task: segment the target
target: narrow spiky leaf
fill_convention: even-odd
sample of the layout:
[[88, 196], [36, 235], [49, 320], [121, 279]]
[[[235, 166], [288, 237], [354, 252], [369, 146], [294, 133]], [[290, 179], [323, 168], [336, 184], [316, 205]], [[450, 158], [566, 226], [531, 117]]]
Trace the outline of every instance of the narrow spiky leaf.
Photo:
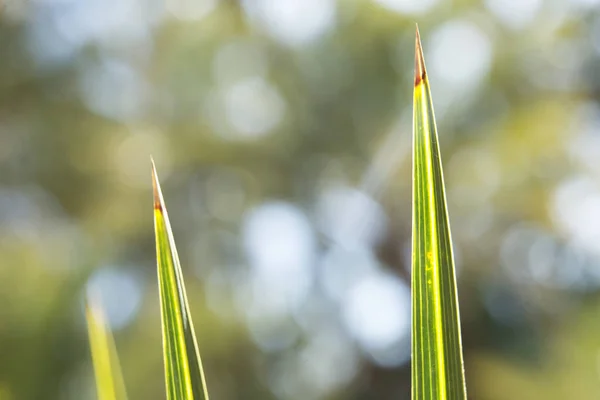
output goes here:
[[167, 400], [208, 400], [208, 394], [197, 343], [186, 294], [182, 272], [167, 212], [158, 180], [154, 163], [152, 163], [152, 174], [154, 197], [154, 215], [157, 257], [157, 261], [162, 323], [163, 353], [165, 368]]
[[466, 398], [459, 314], [451, 238], [447, 210], [441, 160], [434, 114], [419, 33], [417, 28], [416, 43], [413, 131], [413, 194], [412, 287], [412, 400], [460, 400]]
[[85, 308], [89, 339], [96, 381], [98, 400], [124, 400], [127, 398], [122, 376], [117, 355], [113, 338], [109, 329], [106, 324], [104, 315], [98, 302], [88, 297]]

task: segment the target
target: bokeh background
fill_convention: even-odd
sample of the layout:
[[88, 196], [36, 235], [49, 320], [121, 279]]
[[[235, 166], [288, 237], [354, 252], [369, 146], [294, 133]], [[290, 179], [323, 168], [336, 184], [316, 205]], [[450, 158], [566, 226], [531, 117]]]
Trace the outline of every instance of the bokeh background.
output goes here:
[[0, 9], [0, 400], [96, 399], [82, 306], [84, 294], [90, 288], [99, 292], [115, 336], [130, 399], [165, 399], [153, 230], [150, 155], [155, 159], [178, 246], [212, 399], [386, 400], [410, 398], [410, 306], [411, 120], [415, 21], [420, 26], [439, 128], [458, 273], [468, 390], [471, 400], [598, 399], [600, 389], [600, 0], [3, 0]]

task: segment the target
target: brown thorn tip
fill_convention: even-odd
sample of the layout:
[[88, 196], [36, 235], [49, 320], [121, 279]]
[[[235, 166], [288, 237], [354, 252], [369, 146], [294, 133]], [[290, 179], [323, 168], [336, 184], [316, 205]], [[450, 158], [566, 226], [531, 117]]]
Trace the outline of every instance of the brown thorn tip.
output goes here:
[[425, 78], [426, 72], [423, 54], [418, 25], [416, 27], [415, 56], [415, 78], [414, 82], [416, 88]]
[[154, 205], [154, 209], [163, 211], [162, 210], [160, 191], [156, 169], [154, 161], [151, 156], [152, 172], [152, 181], [153, 191]]

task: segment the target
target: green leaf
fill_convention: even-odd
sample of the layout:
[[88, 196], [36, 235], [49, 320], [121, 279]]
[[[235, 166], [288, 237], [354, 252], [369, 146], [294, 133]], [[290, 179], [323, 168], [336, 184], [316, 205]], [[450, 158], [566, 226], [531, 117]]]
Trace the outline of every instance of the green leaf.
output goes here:
[[117, 355], [113, 338], [109, 329], [106, 324], [102, 310], [98, 303], [88, 297], [85, 308], [89, 339], [95, 374], [98, 400], [123, 400], [127, 398], [122, 376]]
[[162, 330], [167, 396], [167, 400], [193, 400], [209, 398], [195, 334], [186, 294], [182, 272], [169, 221], [155, 167], [152, 161], [152, 174], [154, 198], [154, 216], [159, 287], [161, 308]]
[[434, 114], [418, 29], [417, 28], [416, 43], [413, 131], [413, 196], [412, 287], [412, 400], [432, 399], [439, 400], [458, 400], [466, 398], [460, 324], [453, 254], [446, 202], [441, 160]]

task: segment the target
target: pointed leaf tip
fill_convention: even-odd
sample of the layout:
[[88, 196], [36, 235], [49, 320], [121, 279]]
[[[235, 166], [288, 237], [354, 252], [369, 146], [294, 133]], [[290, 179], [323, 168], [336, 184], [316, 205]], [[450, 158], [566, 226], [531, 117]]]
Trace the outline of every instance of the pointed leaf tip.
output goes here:
[[418, 25], [416, 27], [415, 54], [415, 78], [414, 83], [415, 87], [419, 85], [426, 77], [426, 71], [420, 36]]
[[162, 211], [163, 207], [162, 206], [162, 198], [160, 186], [157, 175], [155, 164], [153, 159], [151, 157], [152, 171], [152, 179], [153, 193], [154, 205], [154, 209], [161, 211]]
[[165, 371], [167, 395], [167, 400], [209, 400], [197, 342], [191, 317], [184, 282], [183, 275], [172, 232], [167, 210], [161, 190], [154, 163], [152, 163], [152, 172], [154, 203], [154, 219], [160, 304], [161, 304], [161, 318], [163, 345], [163, 355]]
[[452, 245], [446, 200], [442, 165], [434, 112], [418, 29], [416, 35], [415, 80], [413, 115], [413, 137], [412, 264], [411, 286], [412, 292], [412, 331], [411, 336], [412, 400], [467, 400], [462, 349], [459, 309]]

